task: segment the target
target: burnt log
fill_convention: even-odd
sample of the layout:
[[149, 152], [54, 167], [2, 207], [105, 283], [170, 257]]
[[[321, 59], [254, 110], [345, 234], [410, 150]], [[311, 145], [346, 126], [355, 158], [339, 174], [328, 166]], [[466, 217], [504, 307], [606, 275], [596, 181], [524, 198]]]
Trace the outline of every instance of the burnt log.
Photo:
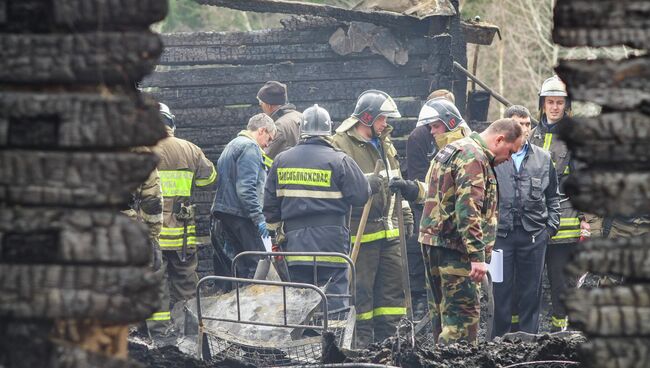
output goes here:
[[0, 152], [0, 170], [3, 174], [0, 178], [0, 201], [14, 205], [56, 205], [77, 207], [120, 206], [125, 208], [134, 190], [145, 181], [158, 162], [158, 158], [153, 154], [123, 152], [119, 153], [5, 150]]
[[[328, 42], [329, 38], [324, 40], [320, 39], [307, 39], [301, 40], [292, 40], [293, 42], [282, 40], [278, 43], [256, 44], [222, 45], [218, 44], [210, 45], [184, 45], [172, 46], [165, 44], [165, 49], [160, 60], [160, 65], [200, 65], [223, 64], [243, 64], [276, 63], [289, 61], [298, 62], [340, 60], [341, 56], [334, 51]], [[404, 41], [409, 58], [417, 56], [427, 56], [436, 50], [439, 44], [435, 38], [419, 37]], [[349, 59], [360, 59], [372, 57], [376, 55], [367, 49], [361, 52], [345, 55]], [[328, 34], [321, 31], [321, 37]], [[309, 33], [305, 35], [311, 36], [313, 34]], [[446, 39], [448, 36], [440, 36]]]
[[609, 215], [618, 215], [631, 216], [641, 213], [650, 213], [650, 172], [645, 171], [633, 172], [624, 172], [594, 169], [595, 170], [582, 170], [569, 177], [565, 185], [565, 191], [569, 195], [574, 206], [580, 210], [602, 216]]
[[0, 32], [8, 33], [69, 31], [75, 32], [101, 30], [105, 31], [120, 30], [147, 29], [149, 25], [164, 19], [168, 8], [166, 0], [98, 0], [94, 1], [84, 0], [21, 0], [19, 1], [8, 1], [5, 6], [0, 6]]
[[142, 87], [189, 87], [223, 85], [255, 84], [259, 87], [269, 80], [278, 80], [284, 83], [298, 81], [358, 80], [369, 79], [421, 77], [429, 70], [432, 74], [437, 74], [437, 68], [446, 65], [448, 60], [437, 59], [432, 61], [423, 59], [413, 58], [404, 66], [396, 67], [383, 58], [379, 57], [374, 59], [360, 60], [352, 60], [343, 62], [293, 63], [288, 62], [276, 64], [263, 65], [227, 66], [186, 69], [156, 72], [145, 79], [142, 83]]
[[[258, 105], [251, 106], [175, 109], [176, 123], [178, 127], [178, 135], [182, 136], [200, 146], [226, 144], [235, 136], [238, 131], [244, 129], [250, 117], [261, 112]], [[329, 112], [332, 119], [339, 122], [347, 119], [354, 110], [355, 100], [318, 103]], [[417, 117], [422, 104], [420, 100], [399, 100], [395, 101], [402, 116]], [[228, 133], [221, 129], [209, 131], [202, 129], [196, 130], [202, 127], [233, 127]], [[302, 111], [313, 104], [301, 103], [296, 106], [298, 111]]]
[[572, 325], [578, 328], [591, 336], [650, 336], [650, 285], [637, 284], [635, 285], [610, 288], [597, 288], [590, 290], [578, 289], [572, 292], [566, 297], [565, 302]]
[[[369, 89], [378, 89], [386, 92], [394, 98], [416, 96], [425, 99], [430, 92], [431, 81], [424, 77], [414, 77], [410, 78], [358, 79], [345, 80], [319, 81], [295, 81], [287, 84], [288, 99], [291, 103], [299, 104], [303, 102], [310, 103], [316, 101], [320, 104], [325, 101], [348, 100], [356, 100], [360, 93]], [[157, 88], [150, 93], [159, 100], [169, 105], [172, 109], [206, 107], [247, 104], [258, 105], [256, 97], [258, 91], [263, 83], [225, 86], [215, 86], [176, 88]]]
[[54, 208], [13, 207], [0, 212], [0, 263], [23, 264], [27, 263], [50, 264], [85, 264], [121, 266], [134, 265], [147, 265], [152, 258], [152, 247], [148, 240], [148, 231], [144, 225], [114, 211], [106, 210], [52, 209]]
[[639, 0], [622, 1], [618, 0], [603, 0], [596, 2], [585, 0], [560, 0], [555, 3], [554, 14], [553, 39], [556, 43], [566, 46], [589, 46], [596, 47], [607, 46], [626, 45], [637, 48], [650, 48], [650, 5], [647, 1]]
[[650, 366], [650, 338], [593, 338], [581, 346], [581, 361], [586, 367], [597, 368], [644, 368]]
[[421, 19], [394, 12], [378, 10], [371, 11], [363, 10], [351, 10], [333, 6], [307, 3], [276, 0], [195, 0], [200, 4], [220, 6], [245, 11], [277, 13], [295, 14], [334, 18], [340, 21], [354, 21], [371, 23], [386, 27], [392, 28], [398, 31], [420, 34], [426, 34], [431, 27], [431, 23], [442, 24], [447, 22], [447, 18], [456, 14], [453, 8], [440, 9], [440, 14]]
[[151, 146], [167, 135], [158, 111], [158, 104], [150, 98], [143, 98], [131, 91], [98, 89], [92, 92], [77, 92], [72, 90], [67, 92], [0, 92], [0, 147], [33, 148], [125, 148], [133, 146]]
[[70, 34], [0, 34], [0, 47], [3, 51], [3, 56], [0, 60], [0, 83], [26, 84], [59, 83], [65, 84], [84, 83], [113, 85], [117, 84], [132, 85], [154, 69], [158, 57], [162, 51], [162, 43], [157, 35], [147, 31], [140, 32], [101, 32]]
[[593, 239], [586, 243], [579, 245], [573, 257], [572, 261], [567, 267], [567, 272], [575, 276], [578, 276], [588, 272], [601, 275], [613, 274], [618, 275], [634, 280], [650, 280], [650, 237], [646, 236], [639, 237], [612, 239]]
[[644, 56], [627, 59], [620, 61], [600, 59], [594, 60], [563, 60], [555, 70], [562, 80], [567, 84], [571, 97], [576, 100], [589, 101], [619, 110], [631, 110], [641, 105], [650, 103], [650, 57]]
[[160, 305], [158, 298], [158, 287], [163, 275], [155, 273], [147, 267], [109, 267], [93, 266], [29, 265], [3, 264], [0, 268], [0, 318], [21, 319], [37, 318], [56, 319], [96, 319], [107, 322], [137, 322], [148, 318]]

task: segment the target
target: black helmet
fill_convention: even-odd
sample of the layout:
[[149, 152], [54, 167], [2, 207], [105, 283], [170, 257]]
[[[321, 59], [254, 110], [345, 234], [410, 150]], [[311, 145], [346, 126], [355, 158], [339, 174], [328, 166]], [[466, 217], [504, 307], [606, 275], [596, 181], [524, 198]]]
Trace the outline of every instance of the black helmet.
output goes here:
[[416, 127], [432, 123], [436, 121], [441, 121], [446, 127], [448, 131], [453, 131], [459, 128], [464, 121], [459, 111], [455, 105], [443, 97], [439, 97], [427, 101], [420, 111]]
[[352, 115], [365, 125], [371, 126], [378, 117], [384, 115], [393, 118], [400, 118], [401, 116], [393, 99], [385, 92], [377, 90], [367, 90], [360, 95], [357, 101], [355, 109]]
[[302, 121], [300, 127], [300, 136], [327, 136], [331, 135], [332, 122], [328, 111], [316, 104], [304, 110]]

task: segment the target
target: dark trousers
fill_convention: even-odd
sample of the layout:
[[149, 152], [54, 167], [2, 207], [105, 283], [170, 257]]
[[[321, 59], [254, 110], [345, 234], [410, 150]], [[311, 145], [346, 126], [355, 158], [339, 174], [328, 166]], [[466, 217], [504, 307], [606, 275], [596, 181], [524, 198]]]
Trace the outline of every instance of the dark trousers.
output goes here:
[[348, 267], [335, 267], [317, 266], [316, 284], [314, 281], [314, 266], [310, 265], [290, 265], [289, 270], [291, 281], [294, 282], [310, 284], [322, 287], [329, 282], [325, 292], [328, 297], [328, 310], [331, 311], [345, 307], [349, 305], [348, 299], [328, 296], [334, 294], [339, 295], [348, 293], [348, 286], [349, 282], [347, 277], [348, 271]]
[[[518, 226], [505, 237], [497, 237], [494, 249], [501, 249], [503, 253], [503, 282], [493, 284], [493, 293], [495, 306], [493, 332], [491, 337], [501, 336], [510, 331], [513, 313], [519, 316], [519, 330], [525, 332], [536, 334], [538, 330], [542, 290], [542, 278], [545, 255], [549, 238], [546, 230], [536, 236], [533, 242], [532, 234]], [[513, 303], [515, 296], [517, 300]]]
[[[264, 245], [258, 233], [257, 226], [248, 218], [221, 213], [214, 214], [221, 220], [223, 231], [225, 247], [230, 248], [235, 255], [245, 251], [265, 251]], [[259, 258], [255, 257], [245, 257], [239, 260], [238, 259], [237, 274], [238, 277], [247, 278], [253, 278]]]
[[425, 267], [422, 255], [420, 243], [418, 241], [419, 227], [420, 219], [422, 215], [422, 206], [414, 204], [410, 207], [412, 208], [414, 220], [414, 234], [411, 238], [407, 239], [407, 248], [409, 271], [411, 292], [414, 303], [421, 299], [426, 302], [426, 287], [425, 282], [426, 278], [425, 271]]
[[568, 277], [565, 273], [565, 269], [577, 244], [575, 243], [570, 243], [566, 244], [549, 244], [546, 254], [546, 262], [547, 272], [550, 284], [552, 308], [552, 326], [556, 329], [561, 329], [566, 327], [566, 319], [567, 313], [562, 298], [569, 288], [575, 287], [577, 280]]

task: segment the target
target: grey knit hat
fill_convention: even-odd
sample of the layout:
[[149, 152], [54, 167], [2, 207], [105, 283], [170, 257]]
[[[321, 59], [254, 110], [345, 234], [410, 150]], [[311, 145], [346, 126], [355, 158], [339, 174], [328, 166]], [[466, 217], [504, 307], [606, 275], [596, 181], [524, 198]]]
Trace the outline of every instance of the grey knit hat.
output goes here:
[[257, 98], [263, 102], [272, 105], [283, 105], [287, 103], [287, 92], [286, 85], [277, 81], [268, 81], [262, 86], [257, 95]]

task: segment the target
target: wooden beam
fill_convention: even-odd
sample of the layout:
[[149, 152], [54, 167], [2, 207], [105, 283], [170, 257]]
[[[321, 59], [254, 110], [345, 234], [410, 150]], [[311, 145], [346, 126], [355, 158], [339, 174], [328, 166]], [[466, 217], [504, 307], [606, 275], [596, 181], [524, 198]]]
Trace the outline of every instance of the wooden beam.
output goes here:
[[427, 34], [431, 21], [436, 19], [447, 19], [449, 15], [434, 16], [423, 19], [388, 11], [379, 11], [351, 10], [333, 6], [299, 2], [276, 0], [195, 0], [201, 4], [219, 6], [245, 11], [307, 15], [323, 17], [330, 17], [342, 21], [354, 21], [370, 23], [396, 29], [402, 32], [408, 33]]

